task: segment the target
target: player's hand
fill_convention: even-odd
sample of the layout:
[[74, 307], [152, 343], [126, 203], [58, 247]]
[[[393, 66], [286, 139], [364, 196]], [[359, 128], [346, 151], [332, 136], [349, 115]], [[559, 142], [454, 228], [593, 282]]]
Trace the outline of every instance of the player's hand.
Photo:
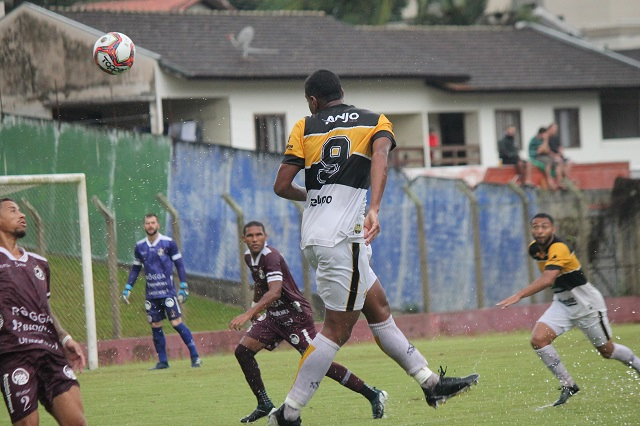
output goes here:
[[244, 313], [239, 315], [231, 320], [229, 324], [229, 329], [238, 331], [241, 330], [243, 326], [246, 322], [251, 320], [251, 318], [246, 312]]
[[84, 353], [80, 344], [71, 338], [66, 341], [64, 347], [66, 357], [72, 368], [76, 372], [82, 372], [86, 364], [86, 359]]
[[188, 284], [185, 282], [181, 282], [180, 285], [180, 289], [178, 295], [178, 300], [180, 303], [184, 303], [187, 301], [189, 294]]
[[504, 309], [505, 308], [509, 306], [519, 302], [521, 299], [518, 295], [513, 295], [497, 303], [496, 305]]
[[132, 290], [132, 286], [130, 284], [126, 284], [122, 294], [121, 297], [122, 301], [126, 304], [129, 305], [130, 303], [129, 299], [131, 290]]
[[379, 224], [378, 216], [377, 212], [370, 209], [365, 217], [364, 226], [364, 232], [365, 244], [369, 245], [381, 231]]

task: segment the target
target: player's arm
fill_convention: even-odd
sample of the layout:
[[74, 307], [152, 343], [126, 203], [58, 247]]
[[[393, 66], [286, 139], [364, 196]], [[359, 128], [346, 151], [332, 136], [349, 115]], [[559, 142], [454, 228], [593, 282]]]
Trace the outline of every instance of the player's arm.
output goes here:
[[392, 144], [392, 140], [387, 136], [374, 139], [372, 146], [371, 171], [370, 175], [371, 181], [370, 204], [364, 223], [364, 232], [365, 242], [368, 246], [379, 233], [380, 229], [378, 215], [387, 179], [388, 163], [388, 157]]
[[306, 189], [294, 183], [294, 179], [298, 172], [305, 167], [304, 141], [304, 135], [305, 119], [300, 119], [294, 126], [289, 136], [283, 160], [278, 170], [273, 188], [275, 193], [279, 196], [286, 199], [298, 201], [306, 201], [307, 195]]
[[297, 165], [283, 163], [279, 167], [274, 184], [274, 192], [279, 196], [286, 199], [298, 201], [306, 201], [307, 195], [306, 189], [297, 184], [293, 181], [296, 175], [302, 169]]
[[[189, 294], [189, 289], [186, 280], [187, 279], [186, 272], [184, 265], [183, 259], [179, 252], [173, 260], [177, 270], [180, 281], [178, 297], [179, 301], [183, 303], [187, 301]], [[176, 250], [177, 252], [177, 245]]]
[[560, 268], [546, 268], [543, 272], [540, 277], [535, 280], [530, 284], [515, 294], [497, 303], [498, 306], [505, 308], [518, 302], [522, 299], [537, 293], [553, 285], [560, 272]]
[[130, 294], [142, 268], [142, 266], [136, 259], [133, 264], [131, 268], [127, 282], [121, 296], [122, 301], [127, 305], [130, 303], [129, 300]]
[[245, 312], [232, 319], [229, 324], [229, 329], [237, 330], [241, 330], [245, 323], [251, 320], [255, 316], [264, 310], [274, 302], [280, 298], [282, 293], [282, 280], [275, 280], [268, 283], [269, 289], [262, 297], [259, 301], [255, 302], [253, 306]]
[[49, 309], [54, 326], [57, 332], [62, 347], [63, 347], [66, 357], [74, 371], [82, 371], [86, 364], [86, 359], [80, 344], [74, 340], [70, 334], [65, 330], [62, 327], [56, 316], [52, 313], [50, 307]]
[[130, 303], [129, 300], [130, 294], [137, 279], [142, 268], [143, 262], [142, 256], [138, 253], [138, 248], [137, 245], [134, 249], [134, 260], [128, 277], [127, 282], [121, 296], [122, 301], [127, 305]]

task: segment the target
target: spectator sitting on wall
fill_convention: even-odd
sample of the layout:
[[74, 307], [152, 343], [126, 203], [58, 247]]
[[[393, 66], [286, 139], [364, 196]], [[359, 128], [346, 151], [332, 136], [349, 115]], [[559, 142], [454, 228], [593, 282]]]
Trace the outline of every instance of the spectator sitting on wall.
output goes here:
[[553, 122], [548, 126], [547, 131], [549, 143], [549, 147], [551, 151], [557, 162], [562, 163], [564, 176], [568, 178], [573, 163], [566, 157], [564, 152], [564, 148], [561, 143], [560, 139], [558, 135], [558, 128], [557, 123]]
[[516, 127], [514, 126], [508, 126], [505, 130], [503, 138], [498, 141], [498, 152], [503, 165], [515, 165], [520, 184], [528, 185], [532, 185], [530, 169], [530, 163], [520, 158], [518, 150], [515, 143]]
[[554, 190], [559, 188], [563, 189], [564, 187], [562, 183], [563, 179], [562, 164], [557, 162], [551, 154], [551, 151], [549, 147], [547, 131], [546, 127], [540, 127], [536, 136], [535, 136], [530, 140], [528, 150], [531, 164], [537, 167], [544, 172], [545, 176], [550, 188]]

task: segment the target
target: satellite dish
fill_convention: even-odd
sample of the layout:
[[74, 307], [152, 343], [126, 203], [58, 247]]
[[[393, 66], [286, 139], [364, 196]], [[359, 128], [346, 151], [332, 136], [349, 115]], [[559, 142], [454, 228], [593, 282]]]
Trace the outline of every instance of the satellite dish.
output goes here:
[[227, 37], [235, 48], [242, 52], [242, 57], [247, 58], [251, 54], [277, 54], [279, 49], [257, 48], [251, 47], [250, 45], [253, 40], [255, 33], [253, 26], [246, 26], [239, 31], [236, 35], [230, 33]]

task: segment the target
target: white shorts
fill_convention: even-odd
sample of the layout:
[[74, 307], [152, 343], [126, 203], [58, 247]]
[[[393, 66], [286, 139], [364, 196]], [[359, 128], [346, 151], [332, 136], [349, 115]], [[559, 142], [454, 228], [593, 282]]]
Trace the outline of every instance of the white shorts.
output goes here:
[[362, 243], [353, 243], [343, 240], [334, 247], [308, 246], [304, 248], [303, 253], [310, 264], [315, 270], [318, 293], [322, 299], [327, 309], [338, 311], [354, 311], [361, 310], [364, 303], [366, 292], [376, 281], [377, 277], [369, 265], [372, 254], [372, 248]]
[[607, 343], [611, 338], [612, 333], [607, 314], [606, 304], [602, 295], [592, 284], [588, 283], [577, 287], [572, 290], [554, 294], [553, 300], [550, 306], [538, 321], [547, 325], [559, 336], [575, 327], [579, 328], [588, 338], [595, 347], [599, 347]]

